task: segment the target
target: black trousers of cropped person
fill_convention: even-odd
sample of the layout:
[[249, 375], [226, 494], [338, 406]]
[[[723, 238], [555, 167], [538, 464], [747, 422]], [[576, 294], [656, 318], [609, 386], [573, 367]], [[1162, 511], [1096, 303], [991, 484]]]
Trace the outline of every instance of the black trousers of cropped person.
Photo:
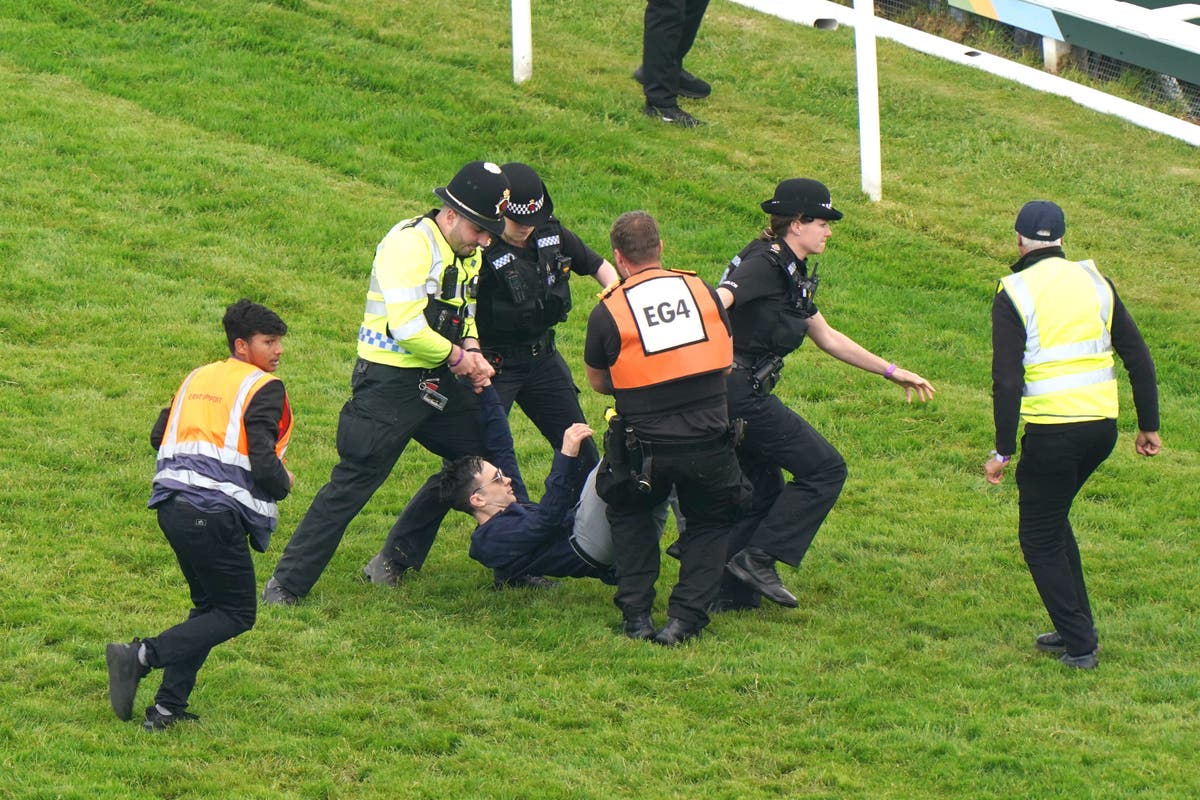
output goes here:
[[671, 107], [677, 105], [680, 72], [683, 60], [692, 47], [710, 0], [648, 0], [644, 18], [643, 43], [643, 70], [644, 92], [647, 104], [660, 107]]
[[614, 601], [626, 616], [650, 612], [655, 598], [655, 586], [660, 570], [660, 530], [652, 511], [663, 504], [674, 488], [688, 523], [678, 542], [680, 566], [679, 579], [670, 596], [667, 615], [699, 628], [708, 624], [707, 607], [716, 594], [723, 573], [730, 527], [743, 509], [750, 490], [742, 476], [731, 441], [724, 437], [703, 445], [652, 446], [651, 491], [643, 493], [637, 489], [627, 470], [614, 469], [607, 460], [601, 462], [596, 483], [597, 494], [607, 503], [607, 516], [611, 526], [618, 586]]
[[[438, 372], [438, 391], [447, 397], [446, 407], [440, 411], [422, 400], [418, 384], [428, 371], [417, 368], [399, 368], [358, 359], [352, 375], [352, 396], [342, 409], [337, 430], [337, 448], [340, 460], [331, 473], [330, 481], [319, 491], [286, 547], [273, 575], [279, 583], [297, 596], [306, 595], [322, 573], [339, 544], [348, 525], [388, 476], [411, 439], [447, 460], [482, 453], [478, 400], [470, 387], [458, 382], [444, 366]], [[428, 491], [428, 482], [420, 491]]]
[[[776, 559], [794, 567], [800, 564], [820, 527], [835, 504], [847, 478], [846, 463], [838, 451], [806, 421], [773, 395], [760, 395], [753, 390], [746, 370], [737, 368], [728, 377], [729, 416], [746, 420], [744, 436], [738, 448], [738, 457], [744, 474], [754, 489], [749, 511], [738, 521], [729, 539], [729, 557], [748, 546], [760, 548]], [[721, 598], [747, 605], [758, 605], [759, 593], [727, 573], [722, 580]], [[783, 471], [790, 473], [791, 479], [785, 482]]]
[[[555, 450], [561, 449], [563, 433], [573, 423], [586, 421], [578, 399], [579, 391], [565, 361], [553, 346], [553, 331], [542, 337], [542, 348], [512, 346], [492, 348], [503, 357], [502, 367], [492, 381], [507, 413], [515, 401]], [[384, 547], [384, 553], [401, 567], [419, 569], [426, 559], [449, 507], [439, 499], [437, 489], [441, 477], [434, 474], [410, 501], [390, 532]], [[580, 458], [584, 472], [590, 472], [600, 460], [597, 445], [590, 439], [581, 443]], [[500, 579], [515, 577], [497, 574]]]
[[1088, 422], [1049, 425], [1027, 424], [1022, 439], [1021, 454], [1016, 473], [1019, 496], [1019, 538], [1021, 549], [1036, 587], [1056, 631], [1062, 636], [1071, 655], [1091, 654], [1097, 647], [1097, 638], [1077, 542], [1068, 516], [1074, 499], [1089, 477], [1113, 450], [1117, 437], [1116, 420], [1100, 420]]
[[180, 500], [170, 499], [156, 507], [159, 525], [175, 553], [179, 567], [189, 587], [192, 607], [185, 621], [145, 641], [149, 666], [164, 669], [163, 681], [154, 701], [173, 713], [185, 710], [200, 670], [212, 648], [252, 628], [255, 623], [257, 606], [256, 581], [246, 532], [235, 512], [205, 513]]

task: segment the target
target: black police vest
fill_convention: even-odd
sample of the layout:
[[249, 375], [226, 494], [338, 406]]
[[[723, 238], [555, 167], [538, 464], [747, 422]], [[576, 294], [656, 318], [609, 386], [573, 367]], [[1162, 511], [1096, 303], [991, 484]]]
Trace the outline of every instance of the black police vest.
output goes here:
[[482, 340], [488, 344], [525, 341], [536, 337], [566, 318], [572, 306], [569, 282], [571, 259], [562, 253], [562, 227], [553, 217], [530, 235], [537, 246], [537, 262], [531, 261], [527, 249], [514, 247], [499, 238], [485, 251], [478, 299], [477, 322]]
[[[775, 241], [755, 238], [732, 260], [722, 279], [730, 278], [736, 281], [738, 268], [748, 259], [764, 260], [776, 270], [780, 278], [780, 293], [751, 303], [746, 309], [736, 304], [729, 312], [735, 333], [735, 351], [739, 356], [756, 358], [768, 354], [784, 357], [800, 347], [807, 333], [808, 320], [817, 310], [814, 302], [817, 285], [816, 266], [811, 276], [807, 270], [806, 260], [791, 258], [785, 262], [784, 252], [791, 256], [790, 251]], [[745, 336], [748, 327], [750, 336]]]

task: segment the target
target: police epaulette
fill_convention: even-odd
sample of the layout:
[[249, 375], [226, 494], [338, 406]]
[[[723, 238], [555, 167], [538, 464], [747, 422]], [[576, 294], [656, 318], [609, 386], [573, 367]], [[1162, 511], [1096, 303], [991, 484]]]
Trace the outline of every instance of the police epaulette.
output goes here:
[[663, 268], [665, 271], [688, 275], [695, 275], [698, 274], [694, 271], [675, 268]]
[[596, 294], [597, 299], [603, 300], [610, 296], [622, 283], [622, 279], [618, 279], [607, 286]]

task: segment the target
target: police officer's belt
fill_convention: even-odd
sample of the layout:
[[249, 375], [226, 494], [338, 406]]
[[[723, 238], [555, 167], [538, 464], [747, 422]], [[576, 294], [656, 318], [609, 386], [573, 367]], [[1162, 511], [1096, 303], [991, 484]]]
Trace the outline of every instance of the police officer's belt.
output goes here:
[[488, 350], [499, 354], [507, 361], [525, 358], [539, 358], [556, 352], [555, 339], [555, 332], [552, 328], [547, 330], [534, 341], [520, 344], [509, 344], [489, 345]]
[[728, 430], [708, 438], [699, 440], [661, 441], [649, 441], [638, 438], [638, 443], [651, 454], [658, 455], [686, 455], [693, 452], [710, 452], [728, 445], [731, 435]]

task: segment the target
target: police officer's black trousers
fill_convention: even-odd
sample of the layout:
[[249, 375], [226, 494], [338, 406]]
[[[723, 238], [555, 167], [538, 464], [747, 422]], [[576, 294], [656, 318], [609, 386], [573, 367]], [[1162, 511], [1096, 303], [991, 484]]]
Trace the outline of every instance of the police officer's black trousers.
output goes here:
[[[506, 357], [501, 372], [492, 380], [507, 414], [515, 402], [538, 429], [554, 450], [561, 450], [563, 433], [572, 424], [586, 421], [578, 399], [579, 391], [565, 361], [556, 350], [543, 356], [518, 358]], [[594, 440], [586, 439], [580, 445], [579, 463], [582, 474], [588, 474], [599, 461], [599, 452]]]
[[252, 628], [256, 621], [257, 599], [255, 573], [245, 529], [234, 512], [205, 513], [182, 501], [171, 499], [156, 507], [159, 525], [175, 553], [178, 565], [189, 587], [192, 607], [185, 621], [145, 641], [149, 665], [165, 669], [162, 683], [154, 701], [173, 713], [185, 710], [198, 673], [212, 648]]
[[644, 91], [647, 103], [654, 106], [669, 107], [677, 105], [679, 78], [682, 62], [694, 43], [709, 0], [649, 0], [644, 14], [643, 48], [643, 71]]
[[702, 448], [675, 448], [654, 446], [650, 476], [651, 491], [645, 494], [637, 489], [627, 470], [619, 471], [602, 461], [597, 478], [597, 492], [608, 505], [607, 514], [612, 530], [618, 585], [614, 601], [626, 616], [650, 612], [655, 598], [654, 586], [660, 570], [659, 531], [651, 511], [666, 500], [674, 486], [688, 524], [679, 541], [680, 579], [670, 595], [668, 615], [701, 628], [709, 622], [706, 610], [717, 591], [723, 570], [730, 527], [743, 509], [750, 488], [743, 480], [731, 442], [726, 436]]
[[1082, 655], [1096, 650], [1097, 638], [1077, 544], [1069, 518], [1070, 509], [1076, 495], [1093, 472], [1111, 453], [1117, 439], [1116, 420], [1053, 425], [1026, 424], [1016, 476], [1019, 493], [1019, 540], [1026, 563], [1055, 629], [1063, 637], [1069, 654]]
[[[748, 546], [758, 547], [776, 559], [794, 567], [799, 565], [828, 514], [836, 502], [847, 477], [846, 464], [839, 452], [807, 422], [773, 395], [761, 396], [752, 390], [746, 370], [736, 369], [729, 376], [729, 415], [746, 421], [744, 437], [738, 448], [738, 456], [744, 474], [754, 489], [750, 509], [735, 527], [729, 541], [729, 556]], [[722, 597], [749, 604], [757, 604], [757, 592], [728, 574], [723, 580]], [[793, 475], [785, 484], [783, 470]]]
[[449, 459], [482, 453], [478, 400], [470, 388], [456, 381], [444, 367], [440, 372], [439, 392], [449, 398], [444, 410], [438, 411], [421, 399], [418, 384], [425, 370], [403, 369], [359, 360], [352, 375], [352, 396], [340, 413], [337, 435], [337, 448], [340, 460], [334, 468], [329, 482], [320, 490], [287, 545], [274, 574], [278, 582], [297, 596], [306, 595], [324, 570], [349, 524], [388, 476], [410, 440], [415, 439], [433, 453]]

